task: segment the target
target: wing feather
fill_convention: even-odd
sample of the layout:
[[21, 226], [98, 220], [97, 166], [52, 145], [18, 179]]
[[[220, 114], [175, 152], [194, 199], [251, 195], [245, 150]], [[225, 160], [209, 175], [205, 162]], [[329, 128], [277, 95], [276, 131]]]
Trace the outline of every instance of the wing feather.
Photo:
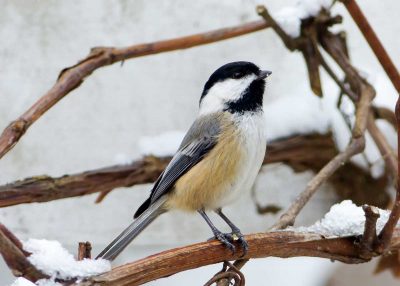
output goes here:
[[178, 150], [164, 171], [157, 180], [151, 192], [150, 196], [138, 210], [135, 215], [136, 218], [138, 216], [143, 212], [153, 203], [159, 198], [170, 191], [177, 180], [205, 157], [210, 151], [216, 145], [220, 131], [219, 120], [214, 117], [208, 116], [195, 121], [187, 133]]
[[215, 145], [216, 141], [210, 138], [205, 138], [202, 140], [197, 140], [192, 142], [186, 147], [176, 153], [171, 162], [167, 167], [159, 183], [152, 191], [151, 196], [151, 202], [153, 202], [163, 195], [168, 192], [178, 179], [184, 174], [192, 167], [198, 163]]

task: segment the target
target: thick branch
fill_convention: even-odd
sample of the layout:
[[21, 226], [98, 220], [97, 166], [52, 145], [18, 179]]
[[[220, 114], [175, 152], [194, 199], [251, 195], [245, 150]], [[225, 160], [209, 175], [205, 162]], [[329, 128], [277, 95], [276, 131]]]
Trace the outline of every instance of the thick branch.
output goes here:
[[129, 165], [115, 166], [89, 171], [83, 173], [57, 178], [53, 178], [46, 176], [39, 176], [30, 178], [10, 184], [0, 186], [0, 207], [10, 206], [23, 203], [44, 202], [63, 198], [79, 196], [91, 194], [97, 192], [108, 191], [118, 187], [126, 187], [139, 184], [154, 182], [159, 175], [164, 169], [170, 158], [163, 158], [147, 157]]
[[[0, 207], [10, 206], [23, 203], [44, 202], [63, 198], [79, 196], [91, 194], [97, 192], [106, 192], [118, 187], [127, 187], [135, 185], [154, 182], [171, 158], [146, 157], [128, 165], [118, 166], [114, 166], [85, 172], [73, 175], [66, 175], [59, 178], [53, 178], [46, 176], [38, 176], [2, 186], [0, 186]], [[313, 135], [295, 136], [277, 141], [268, 144], [268, 152], [263, 164], [281, 162], [291, 165], [296, 170], [302, 171], [306, 169], [318, 170], [337, 153], [330, 133], [326, 135]]]
[[233, 27], [219, 29], [203, 33], [167, 40], [136, 45], [123, 48], [103, 47], [93, 48], [88, 56], [73, 66], [65, 69], [61, 72], [54, 86], [23, 114], [9, 125], [3, 132], [0, 137], [0, 159], [15, 145], [30, 126], [48, 110], [70, 92], [79, 86], [87, 76], [97, 69], [117, 62], [138, 57], [181, 49], [184, 49], [215, 42], [239, 36], [261, 30], [269, 27], [269, 24], [262, 20], [260, 20]]
[[[110, 272], [91, 278], [87, 281], [77, 284], [78, 286], [101, 285], [105, 286], [108, 285], [118, 286], [127, 285], [139, 285], [159, 278], [168, 276], [179, 272], [229, 260], [239, 259], [240, 253], [234, 255], [217, 241], [209, 241], [195, 244], [162, 252], [137, 261], [114, 268]], [[355, 243], [357, 237], [336, 238], [324, 239], [319, 234], [303, 233], [299, 233], [285, 231], [281, 232], [260, 233], [244, 236], [249, 244], [249, 250], [245, 258], [281, 257], [283, 258], [305, 256], [326, 258], [341, 261], [347, 263], [360, 263], [368, 261], [359, 256], [359, 250]], [[392, 250], [400, 248], [400, 231], [397, 229], [388, 249]]]
[[[171, 158], [146, 157], [128, 165], [118, 166], [113, 166], [72, 175], [67, 175], [57, 178], [45, 176], [39, 176], [8, 184], [0, 187], [0, 207], [4, 207], [23, 203], [44, 202], [59, 199], [86, 195], [98, 192], [105, 194], [116, 188], [134, 186], [132, 185], [154, 182]], [[267, 147], [267, 155], [264, 160], [264, 164], [281, 162], [291, 167], [297, 172], [302, 172], [306, 170], [317, 172], [333, 158], [338, 153], [331, 134], [322, 135], [318, 134], [311, 135], [299, 135], [269, 143]], [[329, 180], [337, 191], [340, 198], [345, 199], [351, 199], [356, 202], [373, 204], [382, 207], [387, 207], [388, 197], [386, 193], [377, 191], [385, 187], [388, 181], [384, 178], [373, 178], [364, 170], [353, 164], [347, 164]]]

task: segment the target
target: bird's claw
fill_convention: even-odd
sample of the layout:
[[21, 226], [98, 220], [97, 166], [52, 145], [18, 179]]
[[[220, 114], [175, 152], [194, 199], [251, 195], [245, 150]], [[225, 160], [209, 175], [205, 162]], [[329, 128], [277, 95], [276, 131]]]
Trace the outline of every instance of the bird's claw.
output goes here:
[[233, 243], [233, 237], [231, 233], [227, 233], [217, 232], [218, 233], [214, 233], [214, 238], [210, 238], [209, 240], [213, 239], [217, 239], [218, 240], [228, 248], [232, 253], [233, 254], [235, 254], [235, 246], [230, 242], [232, 241]]
[[239, 231], [234, 231], [236, 232], [229, 233], [225, 233], [219, 232], [214, 234], [214, 237], [213, 237], [208, 240], [216, 239], [223, 243], [227, 248], [231, 250], [232, 254], [235, 254], [236, 250], [235, 245], [234, 247], [233, 242], [237, 242], [240, 243], [240, 244], [243, 249], [243, 254], [240, 256], [242, 257], [246, 255], [249, 249], [247, 241], [244, 238], [243, 234]]
[[243, 249], [243, 254], [240, 256], [243, 257], [247, 254], [249, 246], [243, 235], [240, 231], [237, 232], [233, 232], [231, 235], [231, 236], [234, 242], [235, 241], [239, 242], [241, 246]]

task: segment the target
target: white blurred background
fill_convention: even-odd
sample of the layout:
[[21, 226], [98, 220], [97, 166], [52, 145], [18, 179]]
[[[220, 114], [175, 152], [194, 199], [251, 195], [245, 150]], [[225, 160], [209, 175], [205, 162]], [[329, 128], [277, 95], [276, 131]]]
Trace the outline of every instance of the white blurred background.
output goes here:
[[[185, 131], [196, 116], [199, 98], [204, 84], [211, 72], [225, 63], [238, 60], [253, 61], [263, 68], [274, 71], [268, 83], [265, 104], [270, 104], [284, 97], [311, 96], [303, 60], [299, 53], [290, 53], [270, 28], [256, 33], [204, 46], [134, 59], [97, 70], [80, 87], [69, 94], [33, 125], [12, 151], [0, 160], [0, 185], [30, 176], [45, 174], [57, 176], [115, 164], [124, 159], [140, 158], [139, 139], [173, 130]], [[255, 6], [261, 2], [240, 0], [198, 1], [173, 0], [165, 1], [126, 0], [40, 1], [2, 0], [0, 12], [0, 93], [0, 131], [21, 114], [52, 86], [60, 70], [75, 63], [88, 54], [90, 48], [96, 46], [124, 46], [187, 35], [256, 20]], [[33, 237], [60, 240], [71, 252], [76, 253], [78, 241], [92, 241], [95, 255], [129, 223], [135, 210], [147, 196], [150, 184], [112, 191], [100, 205], [93, 204], [97, 195], [38, 204], [21, 205], [0, 209], [0, 220], [22, 239]], [[388, 273], [372, 277], [373, 265], [349, 266], [320, 259], [303, 258], [289, 259], [268, 258], [250, 261], [243, 270], [249, 285], [362, 285], [390, 284], [395, 282]], [[120, 264], [166, 249], [204, 240], [212, 236], [208, 227], [198, 215], [188, 215], [176, 212], [163, 215], [140, 236], [114, 264]], [[279, 164], [264, 168], [258, 182], [257, 192], [260, 202], [277, 204], [286, 207], [303, 188], [313, 173], [296, 174], [289, 168]], [[358, 1], [385, 46], [399, 68], [400, 50], [400, 26], [397, 21], [400, 4], [397, 0], [380, 1]], [[373, 76], [380, 76], [383, 71], [354, 23], [340, 3], [332, 10], [344, 16], [343, 28], [348, 32], [349, 48], [354, 65]], [[226, 209], [227, 214], [247, 233], [265, 231], [278, 216], [259, 216], [250, 197], [245, 197], [242, 201]], [[326, 185], [312, 200], [298, 219], [297, 224], [309, 224], [322, 217], [335, 199], [334, 192]], [[153, 282], [148, 285], [195, 285], [203, 285], [222, 265], [213, 265]], [[285, 6], [294, 4], [297, 0], [271, 1], [262, 2], [273, 12]], [[0, 266], [0, 285], [8, 285], [14, 280], [2, 260]], [[396, 97], [396, 93], [384, 78], [389, 92], [386, 97]]]

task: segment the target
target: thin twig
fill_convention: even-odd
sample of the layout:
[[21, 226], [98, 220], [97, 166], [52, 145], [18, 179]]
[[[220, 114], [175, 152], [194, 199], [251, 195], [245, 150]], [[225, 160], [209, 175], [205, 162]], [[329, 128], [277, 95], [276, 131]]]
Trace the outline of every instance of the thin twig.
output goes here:
[[365, 219], [366, 217], [364, 231], [361, 240], [359, 244], [360, 248], [360, 256], [366, 259], [371, 259], [374, 255], [373, 250], [374, 244], [377, 240], [376, 227], [376, 223], [380, 215], [378, 209], [374, 207], [367, 205], [363, 205], [363, 209], [365, 214]]
[[377, 126], [373, 114], [370, 114], [369, 116], [367, 129], [377, 146], [380, 152], [382, 157], [385, 161], [386, 166], [390, 173], [393, 180], [396, 181], [398, 172], [397, 160], [395, 152], [389, 144], [386, 138], [383, 134], [381, 130]]
[[285, 212], [280, 218], [270, 229], [281, 229], [294, 224], [296, 218], [299, 213], [305, 205], [323, 183], [346, 162], [353, 156], [361, 152], [364, 148], [364, 137], [359, 137], [361, 138], [353, 139], [344, 151], [335, 156], [326, 166], [319, 171], [307, 185], [306, 189], [302, 192]]
[[24, 250], [21, 242], [6, 226], [1, 223], [0, 224], [0, 232], [1, 232], [17, 247], [25, 256], [29, 256], [30, 254], [30, 253]]
[[355, 0], [342, 0], [345, 6], [356, 23], [381, 64], [391, 81], [396, 90], [400, 93], [400, 75], [388, 54], [381, 43], [379, 39], [366, 18], [358, 5]]
[[87, 241], [88, 242], [79, 242], [78, 251], [78, 255], [77, 260], [80, 260], [78, 261], [85, 259], [91, 259], [91, 252], [92, 248], [91, 243]]
[[215, 42], [255, 32], [270, 27], [267, 22], [260, 20], [232, 27], [219, 29], [203, 33], [178, 38], [150, 43], [136, 45], [123, 48], [105, 47], [101, 47], [93, 48], [88, 56], [73, 66], [62, 70], [56, 82], [50, 90], [45, 94], [32, 106], [16, 120], [10, 123], [0, 136], [0, 158], [2, 158], [19, 140], [30, 126], [46, 112], [66, 95], [80, 85], [84, 80], [88, 76], [94, 71], [99, 68], [129, 59], [181, 49], [185, 49]]
[[342, 93], [346, 94], [354, 101], [358, 100], [357, 99], [357, 95], [350, 89], [346, 87], [345, 83], [340, 80], [329, 65], [321, 54], [320, 52], [319, 54], [319, 58], [322, 66], [328, 74], [335, 82], [340, 88]]
[[271, 28], [276, 32], [283, 42], [287, 48], [291, 51], [298, 49], [299, 45], [298, 39], [294, 39], [289, 36], [277, 23], [269, 13], [267, 9], [264, 5], [258, 5], [256, 8], [257, 14], [264, 18], [267, 23], [269, 23]]
[[[392, 240], [393, 232], [399, 220], [400, 216], [400, 161], [397, 160], [398, 165], [397, 168], [398, 172], [397, 176], [396, 195], [395, 201], [391, 212], [388, 220], [379, 235], [379, 241], [376, 247], [376, 251], [379, 253], [383, 253], [387, 249], [389, 245], [391, 240]], [[398, 138], [398, 159], [400, 155], [400, 131], [399, 133], [400, 127], [400, 97], [399, 97], [396, 104], [395, 113], [397, 122]]]
[[397, 126], [395, 114], [388, 108], [383, 107], [379, 107], [373, 106], [372, 108], [374, 115], [376, 119], [382, 119], [386, 121], [390, 124], [391, 124], [394, 129], [397, 130]]
[[[244, 286], [245, 284], [245, 277], [241, 271], [235, 266], [228, 261], [225, 261], [223, 265], [223, 269], [212, 277], [204, 286], [210, 286], [215, 283], [219, 286], [223, 285], [227, 283], [230, 285], [235, 286]], [[235, 283], [231, 284], [231, 282], [233, 279]]]
[[[24, 253], [21, 249], [21, 244], [12, 233], [6, 229], [4, 225], [0, 224], [1, 225], [0, 232], [0, 252], [9, 268], [10, 268], [15, 276], [21, 276], [31, 281], [36, 281], [43, 278], [49, 278], [38, 270], [29, 262]], [[13, 244], [15, 240], [17, 240], [17, 244]], [[11, 233], [11, 239], [9, 238]]]

